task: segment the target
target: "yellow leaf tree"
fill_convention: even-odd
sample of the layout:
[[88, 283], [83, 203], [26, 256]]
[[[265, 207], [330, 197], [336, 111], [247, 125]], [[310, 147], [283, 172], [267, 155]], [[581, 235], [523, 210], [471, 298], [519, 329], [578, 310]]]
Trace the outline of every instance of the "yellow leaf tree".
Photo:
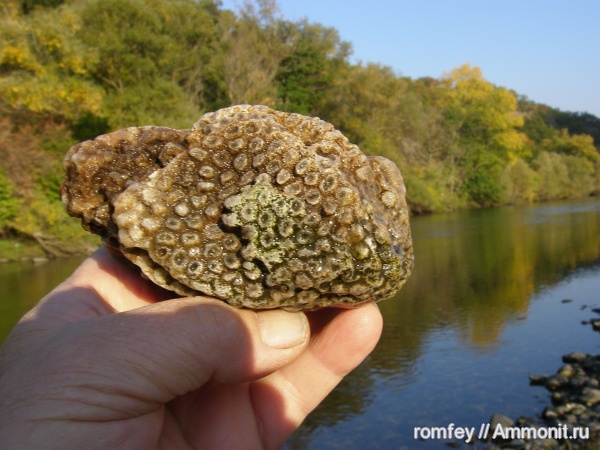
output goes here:
[[462, 193], [470, 202], [480, 206], [490, 206], [502, 202], [502, 172], [505, 165], [527, 154], [527, 137], [521, 130], [523, 119], [517, 109], [517, 99], [514, 93], [502, 87], [497, 87], [485, 80], [479, 68], [466, 64], [453, 70], [442, 78], [438, 91], [438, 104], [445, 118], [444, 123], [456, 137], [454, 144], [448, 147], [446, 159], [454, 165], [462, 183], [461, 187]]
[[96, 62], [94, 55], [76, 36], [79, 26], [79, 17], [70, 5], [63, 5], [56, 8], [36, 9], [26, 15], [10, 1], [3, 8], [0, 24], [0, 96], [7, 107], [17, 111], [22, 111], [71, 120], [75, 119], [84, 112], [97, 113], [101, 108], [102, 92], [92, 81], [89, 76], [90, 69]]

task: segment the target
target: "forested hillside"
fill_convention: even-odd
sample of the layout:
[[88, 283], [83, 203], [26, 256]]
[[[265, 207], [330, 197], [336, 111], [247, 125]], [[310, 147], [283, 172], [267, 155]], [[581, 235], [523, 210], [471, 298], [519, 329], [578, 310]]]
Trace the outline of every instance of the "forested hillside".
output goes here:
[[408, 190], [408, 201], [414, 213], [533, 202], [593, 195], [600, 189], [600, 119], [590, 114], [566, 112], [530, 101], [509, 89], [488, 83], [479, 68], [466, 64], [451, 70], [440, 78], [409, 79], [382, 65], [350, 63], [351, 44], [341, 40], [337, 30], [305, 21], [290, 21], [278, 16], [275, 0], [260, 0], [232, 13], [213, 0], [5, 0], [0, 8], [0, 237], [35, 237], [40, 243], [60, 239], [75, 243], [83, 235], [76, 220], [66, 217], [57, 192], [62, 178], [61, 159], [71, 144], [126, 126], [152, 124], [187, 128], [204, 112], [239, 103], [263, 104], [282, 110], [317, 116], [335, 125], [366, 153], [388, 156], [401, 168]]

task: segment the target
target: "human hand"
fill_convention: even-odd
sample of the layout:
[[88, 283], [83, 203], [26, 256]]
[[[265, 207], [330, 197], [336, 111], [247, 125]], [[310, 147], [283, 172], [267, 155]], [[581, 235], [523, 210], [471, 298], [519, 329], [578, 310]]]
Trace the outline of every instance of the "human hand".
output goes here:
[[102, 249], [84, 262], [72, 276], [48, 295], [18, 323], [0, 350], [0, 449], [59, 449], [241, 448], [277, 448], [338, 383], [372, 351], [380, 336], [382, 320], [377, 306], [371, 303], [353, 310], [326, 309], [305, 314], [276, 310], [258, 312], [234, 309], [222, 302], [206, 297], [187, 298], [163, 302], [170, 294], [143, 279], [131, 268]]

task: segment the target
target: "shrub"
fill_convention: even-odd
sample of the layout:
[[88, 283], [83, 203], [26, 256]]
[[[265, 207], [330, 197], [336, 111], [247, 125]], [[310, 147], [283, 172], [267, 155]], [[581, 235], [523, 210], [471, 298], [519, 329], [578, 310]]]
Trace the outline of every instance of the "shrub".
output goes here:
[[20, 204], [20, 200], [14, 195], [14, 188], [4, 173], [0, 171], [0, 236], [7, 229], [12, 219], [14, 219], [18, 213]]
[[539, 176], [526, 162], [519, 158], [515, 160], [512, 164], [507, 164], [503, 171], [501, 179], [504, 195], [504, 202], [511, 204], [533, 203], [537, 198], [539, 183]]

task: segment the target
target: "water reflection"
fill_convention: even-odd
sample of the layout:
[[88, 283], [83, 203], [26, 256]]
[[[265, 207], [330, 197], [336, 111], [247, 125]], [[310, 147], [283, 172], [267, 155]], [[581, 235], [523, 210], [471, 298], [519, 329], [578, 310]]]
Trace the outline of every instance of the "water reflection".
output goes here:
[[[532, 299], [543, 289], [554, 285], [578, 268], [600, 262], [600, 200], [524, 208], [506, 208], [482, 211], [470, 211], [416, 218], [412, 222], [416, 262], [413, 274], [396, 298], [380, 303], [385, 322], [382, 339], [368, 361], [343, 382], [339, 387], [306, 421], [302, 428], [287, 442], [287, 448], [359, 448], [361, 443], [370, 448], [388, 448], [373, 444], [379, 442], [398, 443], [411, 436], [411, 430], [401, 423], [444, 426], [448, 421], [473, 420], [480, 413], [485, 421], [493, 411], [487, 411], [487, 398], [494, 399], [495, 390], [485, 391], [502, 377], [502, 383], [513, 381], [527, 389], [526, 376], [528, 369], [503, 367], [515, 357], [506, 353], [512, 329], [526, 328], [537, 321], [530, 320]], [[524, 340], [518, 346], [541, 349], [559, 364], [561, 354], [545, 348], [544, 343]], [[533, 411], [530, 395], [523, 395], [529, 403], [512, 402]]]
[[52, 289], [70, 275], [84, 258], [76, 258], [64, 259], [42, 263], [25, 262], [15, 263], [0, 264], [0, 343], [2, 343], [16, 322], [43, 297]]

